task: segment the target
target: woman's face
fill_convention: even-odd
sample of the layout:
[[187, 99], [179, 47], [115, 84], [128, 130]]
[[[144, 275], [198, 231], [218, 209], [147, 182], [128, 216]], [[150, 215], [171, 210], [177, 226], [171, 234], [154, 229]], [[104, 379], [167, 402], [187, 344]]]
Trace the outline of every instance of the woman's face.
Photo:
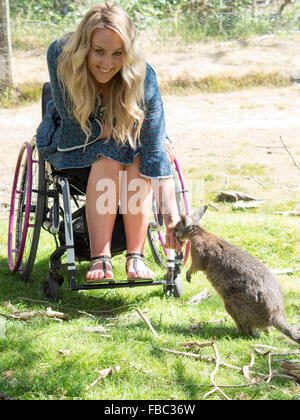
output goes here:
[[91, 46], [88, 55], [88, 68], [98, 83], [105, 84], [109, 82], [122, 68], [124, 61], [124, 48], [122, 39], [115, 31], [105, 28], [97, 29], [93, 32], [91, 39]]

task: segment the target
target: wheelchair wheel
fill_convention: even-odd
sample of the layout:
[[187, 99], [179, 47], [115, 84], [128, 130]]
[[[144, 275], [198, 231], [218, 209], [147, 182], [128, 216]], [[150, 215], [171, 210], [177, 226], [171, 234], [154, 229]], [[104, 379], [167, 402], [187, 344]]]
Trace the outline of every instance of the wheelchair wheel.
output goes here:
[[[167, 250], [165, 247], [165, 230], [163, 218], [155, 199], [153, 205], [153, 216], [148, 228], [147, 235], [149, 245], [155, 261], [158, 264], [166, 268], [167, 264], [166, 260], [167, 256]], [[185, 188], [184, 178], [177, 159], [175, 157], [173, 167], [176, 198], [179, 214], [189, 215], [189, 204], [187, 195], [187, 191]], [[187, 242], [183, 253], [183, 265], [185, 264], [188, 258], [190, 250], [190, 242]]]
[[183, 291], [183, 287], [181, 277], [177, 276], [176, 277], [172, 285], [166, 285], [165, 288], [165, 293], [166, 297], [175, 298], [180, 298], [182, 295]]
[[20, 150], [15, 172], [11, 198], [11, 202], [9, 220], [8, 245], [8, 255], [9, 267], [13, 273], [17, 271], [21, 280], [27, 280], [31, 273], [36, 256], [40, 233], [43, 220], [46, 194], [45, 193], [46, 184], [45, 173], [45, 164], [43, 159], [39, 153], [34, 140], [30, 143], [23, 144]]
[[43, 295], [50, 300], [54, 301], [58, 301], [60, 296], [60, 286], [56, 279], [49, 276], [44, 280], [43, 287]]

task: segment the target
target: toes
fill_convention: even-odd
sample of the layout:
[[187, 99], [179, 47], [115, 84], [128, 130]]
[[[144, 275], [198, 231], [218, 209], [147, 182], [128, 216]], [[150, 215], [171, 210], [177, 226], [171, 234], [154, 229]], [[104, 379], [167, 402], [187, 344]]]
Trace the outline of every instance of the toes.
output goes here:
[[134, 268], [133, 261], [129, 261], [128, 265], [127, 276], [129, 278], [154, 278], [154, 273], [141, 261], [138, 262], [138, 266], [136, 271]]
[[130, 261], [128, 265], [127, 277], [130, 278], [136, 278], [137, 276], [137, 272], [134, 270], [133, 265]]
[[[99, 268], [94, 268], [97, 263], [92, 266], [86, 275], [86, 278], [90, 280], [100, 280], [104, 278], [113, 278], [112, 267], [110, 264], [107, 264], [106, 267], [106, 272], [104, 276], [104, 270]], [[102, 267], [102, 263], [99, 264], [101, 264], [100, 267]]]

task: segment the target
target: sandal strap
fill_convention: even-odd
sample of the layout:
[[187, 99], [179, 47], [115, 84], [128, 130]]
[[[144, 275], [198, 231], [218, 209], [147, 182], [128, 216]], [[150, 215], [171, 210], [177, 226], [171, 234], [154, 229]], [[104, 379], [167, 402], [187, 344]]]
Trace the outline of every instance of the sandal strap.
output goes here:
[[98, 260], [101, 261], [110, 261], [111, 259], [111, 257], [107, 255], [100, 255], [102, 256], [98, 256], [90, 258], [90, 261]]
[[135, 258], [143, 260], [144, 258], [144, 254], [138, 253], [132, 252], [134, 253], [126, 253], [126, 258], [129, 258], [129, 260]]
[[106, 255], [100, 255], [102, 256], [98, 256], [90, 258], [91, 263], [93, 260], [93, 265], [97, 263], [98, 262], [102, 262], [103, 264], [103, 270], [104, 278], [106, 277], [107, 267], [106, 268], [106, 263], [109, 262], [112, 266], [111, 261], [111, 257]]
[[128, 263], [132, 258], [133, 260], [133, 267], [136, 272], [137, 270], [137, 260], [140, 260], [144, 262], [144, 254], [138, 253], [132, 252], [134, 253], [127, 253], [126, 256], [127, 259], [126, 264], [126, 273], [128, 270]]

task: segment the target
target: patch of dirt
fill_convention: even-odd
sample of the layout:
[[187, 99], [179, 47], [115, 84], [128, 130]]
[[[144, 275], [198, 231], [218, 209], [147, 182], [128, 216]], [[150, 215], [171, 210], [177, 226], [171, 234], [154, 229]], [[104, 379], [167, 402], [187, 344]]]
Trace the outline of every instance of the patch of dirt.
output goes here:
[[[220, 175], [225, 182], [226, 177], [242, 175], [243, 181], [252, 182], [253, 189], [260, 183], [266, 182], [272, 186], [273, 199], [277, 195], [288, 194], [300, 187], [300, 173], [280, 141], [280, 135], [300, 166], [300, 85], [296, 84], [290, 87], [280, 88], [264, 88], [215, 94], [198, 94], [186, 96], [164, 96], [167, 130], [176, 148], [176, 153], [185, 172], [193, 170], [195, 174], [210, 176]], [[148, 61], [155, 69], [159, 80], [176, 77], [180, 74], [198, 75], [198, 77], [214, 74], [243, 74], [255, 71], [272, 72], [284, 72], [296, 78], [300, 77], [300, 44], [296, 38], [280, 39], [266, 37], [251, 40], [229, 43], [213, 43], [178, 48], [176, 45], [158, 49], [152, 47], [149, 52]], [[0, 109], [0, 217], [7, 217], [14, 169], [21, 144], [25, 141], [30, 141], [41, 119], [41, 107], [39, 102], [26, 107], [14, 109]], [[38, 81], [42, 83], [48, 80], [45, 52], [33, 52], [21, 53], [16, 51], [14, 55], [14, 79], [17, 84], [26, 81]], [[253, 167], [247, 175], [246, 167]], [[267, 187], [265, 194], [271, 193]]]

